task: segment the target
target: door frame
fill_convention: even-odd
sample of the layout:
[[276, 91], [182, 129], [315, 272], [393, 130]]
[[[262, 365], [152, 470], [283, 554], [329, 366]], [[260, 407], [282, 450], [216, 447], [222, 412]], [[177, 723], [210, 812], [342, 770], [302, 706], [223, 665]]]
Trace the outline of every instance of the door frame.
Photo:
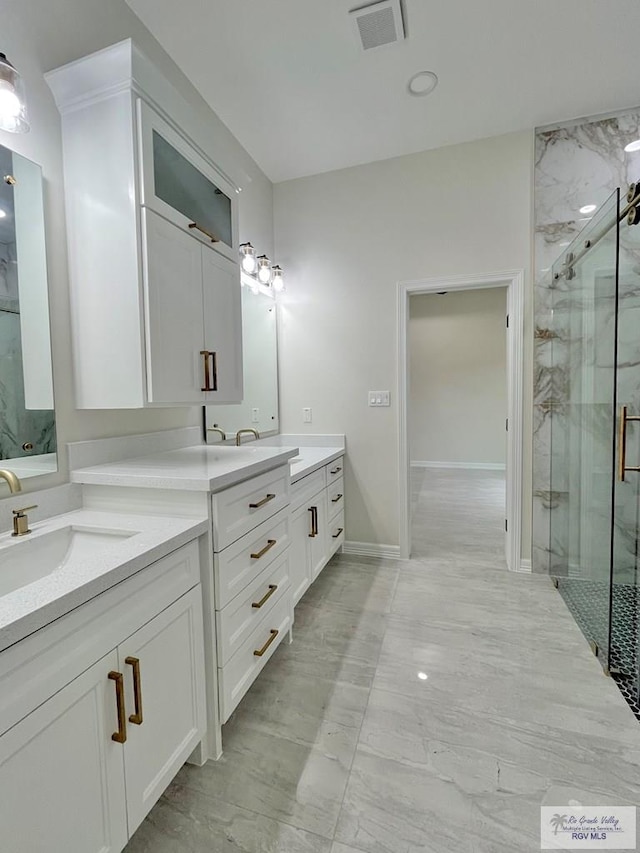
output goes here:
[[506, 529], [505, 549], [508, 570], [523, 571], [521, 555], [523, 494], [523, 377], [524, 309], [524, 270], [520, 269], [473, 275], [444, 276], [397, 282], [398, 352], [398, 442], [400, 559], [409, 559], [411, 548], [411, 514], [410, 467], [408, 427], [409, 385], [409, 349], [408, 340], [409, 300], [411, 295], [434, 293], [441, 291], [460, 291], [503, 287], [507, 288], [507, 414], [508, 420], [506, 466]]

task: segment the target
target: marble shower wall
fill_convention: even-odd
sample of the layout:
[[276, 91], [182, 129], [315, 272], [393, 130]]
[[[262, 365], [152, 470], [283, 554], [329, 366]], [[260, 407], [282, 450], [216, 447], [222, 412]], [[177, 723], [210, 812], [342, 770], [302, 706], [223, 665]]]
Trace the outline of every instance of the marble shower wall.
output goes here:
[[[552, 309], [559, 296], [553, 285], [551, 270], [556, 260], [590, 221], [590, 215], [579, 212], [581, 207], [594, 203], [599, 209], [618, 186], [625, 195], [628, 184], [640, 179], [640, 152], [624, 153], [626, 143], [640, 138], [640, 113], [640, 109], [612, 117], [581, 122], [536, 132], [534, 191], [535, 195], [535, 305], [533, 479], [533, 571], [571, 573], [570, 539], [581, 520], [573, 517], [576, 509], [569, 506], [568, 495], [580, 471], [575, 469], [581, 460], [563, 458], [564, 451], [560, 444], [569, 443], [571, 430], [596, 431], [600, 441], [607, 431], [607, 417], [611, 410], [605, 406], [577, 414], [580, 419], [590, 418], [593, 423], [576, 423], [576, 412], [568, 407], [577, 370], [580, 366], [571, 363], [572, 349], [557, 315], [554, 326]], [[640, 281], [639, 251], [633, 244], [640, 244], [640, 237], [621, 226], [621, 265], [633, 279]], [[620, 381], [635, 384], [640, 392], [640, 335], [633, 335], [622, 345], [625, 377]], [[625, 301], [626, 318], [638, 309], [639, 294], [631, 287]], [[600, 316], [613, 315], [613, 303], [609, 308], [601, 306]], [[607, 513], [607, 507], [597, 508], [594, 501], [594, 511]], [[571, 292], [560, 295], [560, 304], [565, 295], [571, 301]], [[554, 476], [552, 480], [552, 458], [556, 459]], [[552, 416], [555, 447], [552, 448]], [[560, 285], [570, 289], [571, 283]]]

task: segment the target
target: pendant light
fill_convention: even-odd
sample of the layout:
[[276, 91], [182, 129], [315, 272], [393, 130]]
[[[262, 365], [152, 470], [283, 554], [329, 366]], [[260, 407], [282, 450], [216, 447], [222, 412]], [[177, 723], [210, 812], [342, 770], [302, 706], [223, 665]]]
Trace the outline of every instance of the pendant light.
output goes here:
[[260, 283], [266, 285], [270, 284], [272, 275], [270, 261], [266, 255], [262, 255], [257, 257], [257, 276]]
[[23, 80], [19, 73], [6, 57], [5, 53], [0, 53], [0, 129], [10, 132], [19, 133], [25, 133], [29, 131], [29, 126]]
[[240, 248], [241, 266], [243, 271], [248, 274], [251, 275], [255, 274], [257, 267], [257, 262], [255, 250], [250, 242], [240, 244], [239, 250]]

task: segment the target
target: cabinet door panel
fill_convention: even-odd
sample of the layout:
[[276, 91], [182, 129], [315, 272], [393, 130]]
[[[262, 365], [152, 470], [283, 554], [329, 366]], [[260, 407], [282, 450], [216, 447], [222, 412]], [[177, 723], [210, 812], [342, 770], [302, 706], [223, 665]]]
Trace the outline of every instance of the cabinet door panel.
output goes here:
[[306, 503], [292, 513], [290, 527], [291, 543], [289, 553], [290, 574], [293, 605], [295, 606], [306, 591], [311, 582], [310, 544], [313, 539], [309, 538], [312, 531], [311, 522], [311, 515]]
[[118, 667], [117, 653], [112, 651], [3, 735], [0, 740], [0, 846], [3, 850], [30, 853], [120, 853], [127, 840], [123, 755], [123, 745], [112, 741], [111, 734], [117, 730], [115, 687], [107, 674]]
[[139, 680], [142, 703], [142, 724], [128, 723], [128, 736], [125, 753], [125, 769], [129, 834], [134, 832], [203, 736], [205, 728], [204, 667], [204, 650], [201, 591], [198, 585], [140, 629], [118, 648], [120, 671], [125, 673], [126, 708], [128, 718], [136, 712], [133, 658], [139, 661]]
[[226, 260], [207, 247], [202, 247], [204, 310], [204, 329], [205, 349], [215, 354], [217, 381], [212, 384], [218, 389], [205, 394], [207, 403], [234, 403], [241, 402], [243, 398], [243, 365], [242, 342], [241, 289], [238, 266]]
[[148, 398], [152, 403], [201, 403], [204, 398], [202, 390], [204, 383], [203, 357], [199, 354], [203, 348], [204, 330], [202, 315], [202, 247], [193, 237], [149, 210], [143, 210], [145, 240], [144, 257], [144, 279], [148, 332], [146, 341]]
[[311, 574], [312, 580], [315, 580], [327, 561], [328, 552], [327, 495], [326, 489], [319, 493], [311, 500], [310, 505], [315, 508], [317, 520], [316, 531], [316, 536], [310, 539], [311, 565]]

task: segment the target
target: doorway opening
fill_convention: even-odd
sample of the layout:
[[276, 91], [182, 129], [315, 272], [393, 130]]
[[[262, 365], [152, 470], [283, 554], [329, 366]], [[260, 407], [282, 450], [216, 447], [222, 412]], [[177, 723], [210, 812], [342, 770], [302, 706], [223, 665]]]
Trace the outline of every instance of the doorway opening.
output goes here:
[[[402, 558], [407, 559], [412, 555], [412, 509], [420, 489], [441, 489], [441, 494], [447, 494], [452, 508], [463, 494], [468, 498], [476, 490], [480, 499], [483, 493], [489, 504], [500, 505], [504, 493], [504, 551], [507, 568], [520, 571], [522, 499], [522, 350], [523, 346], [524, 278], [522, 270], [482, 275], [430, 279], [398, 283], [398, 335], [400, 550]], [[476, 397], [468, 401], [469, 407], [466, 411], [456, 398], [456, 406], [449, 411], [450, 424], [438, 419], [428, 404], [412, 413], [410, 387], [410, 323], [412, 299], [418, 317], [421, 308], [415, 297], [423, 295], [442, 300], [460, 301], [466, 291], [493, 291], [496, 301], [502, 299], [504, 306], [504, 332], [506, 339], [506, 400], [494, 395], [493, 406], [501, 406], [505, 416], [502, 437], [493, 436], [497, 443], [507, 438], [503, 460], [496, 459], [492, 468], [487, 456], [496, 454], [497, 450], [486, 447], [480, 453], [481, 433], [491, 429], [490, 421], [495, 425], [495, 413], [481, 407], [492, 403]], [[432, 393], [450, 401], [455, 398], [456, 389], [451, 387], [452, 376], [444, 375], [452, 370], [451, 341], [448, 360], [445, 352], [439, 365], [432, 365], [421, 378], [418, 370], [413, 379], [431, 387]], [[425, 555], [429, 554], [431, 531], [444, 532], [438, 518], [438, 508], [426, 506], [420, 542], [416, 541], [416, 550]], [[458, 347], [473, 350], [474, 343], [468, 336]], [[456, 537], [455, 519], [451, 520], [446, 535]], [[415, 438], [416, 424], [419, 420], [422, 437]], [[439, 508], [444, 517], [447, 513], [446, 499]], [[437, 331], [443, 342], [445, 330], [441, 324]], [[413, 468], [415, 474], [412, 481], [411, 461], [423, 463]], [[494, 541], [499, 543], [501, 538], [494, 529]], [[480, 457], [476, 461], [469, 457], [470, 452]], [[486, 295], [477, 294], [478, 300], [486, 299]], [[430, 340], [428, 347], [437, 344], [437, 340]], [[447, 459], [446, 454], [458, 457]], [[410, 436], [414, 432], [413, 446]]]

